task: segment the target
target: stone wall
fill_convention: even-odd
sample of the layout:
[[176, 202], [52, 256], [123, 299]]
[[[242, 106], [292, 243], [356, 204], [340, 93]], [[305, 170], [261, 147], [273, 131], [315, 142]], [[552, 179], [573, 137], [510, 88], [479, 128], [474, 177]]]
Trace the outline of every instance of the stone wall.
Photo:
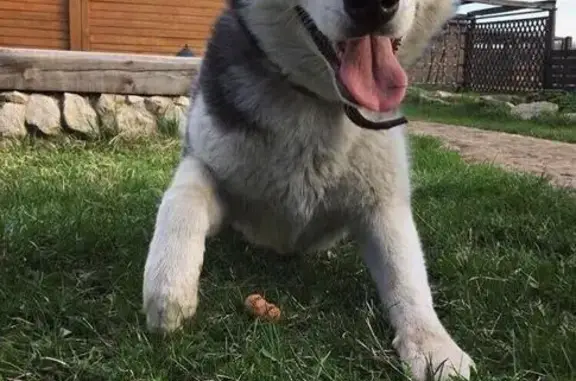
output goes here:
[[164, 97], [158, 96], [144, 97], [132, 95], [99, 94], [93, 95], [82, 95], [70, 93], [50, 94], [13, 92], [0, 92], [0, 139], [20, 139], [30, 135], [50, 137], [69, 134], [84, 138], [116, 137], [129, 138], [153, 135], [159, 133], [164, 121], [176, 123], [180, 129], [184, 126], [188, 107], [190, 101], [188, 97]]

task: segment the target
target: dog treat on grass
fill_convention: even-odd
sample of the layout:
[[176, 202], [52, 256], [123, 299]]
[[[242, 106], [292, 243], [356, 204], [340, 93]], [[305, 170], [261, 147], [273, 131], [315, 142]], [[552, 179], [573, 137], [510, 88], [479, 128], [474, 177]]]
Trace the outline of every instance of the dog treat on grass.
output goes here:
[[281, 313], [280, 309], [275, 305], [266, 301], [262, 295], [258, 294], [250, 294], [245, 300], [245, 306], [249, 313], [254, 316], [263, 320], [270, 321], [276, 321], [280, 319]]

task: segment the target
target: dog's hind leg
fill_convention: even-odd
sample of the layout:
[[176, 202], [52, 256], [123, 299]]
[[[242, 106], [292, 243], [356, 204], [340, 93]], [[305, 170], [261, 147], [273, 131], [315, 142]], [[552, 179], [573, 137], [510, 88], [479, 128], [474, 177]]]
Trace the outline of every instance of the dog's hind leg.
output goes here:
[[205, 240], [208, 236], [216, 233], [220, 226], [223, 215], [222, 205], [218, 198], [213, 180], [210, 174], [202, 164], [192, 157], [184, 157], [176, 171], [169, 187], [163, 197], [156, 219], [155, 228], [145, 266], [143, 284], [143, 298], [144, 310], [147, 316], [147, 325], [150, 330], [168, 332], [179, 328], [185, 319], [193, 316], [197, 308], [199, 278], [202, 267], [205, 247]]
[[446, 380], [451, 376], [458, 375], [467, 379], [473, 363], [469, 356], [459, 348], [442, 325], [433, 307], [432, 296], [427, 277], [423, 252], [413, 218], [409, 201], [403, 198], [395, 200], [379, 210], [372, 217], [364, 234], [363, 251], [365, 261], [377, 286], [395, 332], [393, 344], [401, 358], [409, 367], [412, 374], [417, 381], [424, 381], [429, 379]]

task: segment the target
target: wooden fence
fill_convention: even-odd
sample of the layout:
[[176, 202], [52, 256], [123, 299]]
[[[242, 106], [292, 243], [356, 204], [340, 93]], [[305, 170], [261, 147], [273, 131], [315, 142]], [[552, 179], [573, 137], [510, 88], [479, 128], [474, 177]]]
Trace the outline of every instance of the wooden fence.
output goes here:
[[0, 46], [4, 46], [28, 48], [69, 49], [69, 20], [67, 0], [0, 0]]
[[422, 56], [409, 70], [410, 82], [416, 84], [436, 85], [443, 87], [458, 87], [463, 81], [464, 51], [465, 40], [467, 28], [467, 20], [459, 19], [454, 19], [446, 24], [441, 33], [434, 37]]
[[174, 55], [186, 44], [198, 55], [204, 54], [205, 42], [215, 18], [225, 4], [225, 0], [0, 0], [0, 46], [9, 47], [112, 52], [143, 53], [169, 55]]

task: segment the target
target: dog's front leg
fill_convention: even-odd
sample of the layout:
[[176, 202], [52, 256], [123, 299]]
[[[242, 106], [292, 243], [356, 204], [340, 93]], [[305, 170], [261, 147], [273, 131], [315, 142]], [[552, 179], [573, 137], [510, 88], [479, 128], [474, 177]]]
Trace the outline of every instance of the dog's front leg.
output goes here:
[[447, 332], [440, 321], [434, 309], [420, 240], [415, 226], [409, 201], [403, 200], [378, 210], [369, 221], [365, 234], [363, 252], [365, 261], [375, 282], [395, 332], [394, 346], [401, 358], [409, 367], [414, 378], [419, 381], [428, 380], [432, 374], [435, 380], [444, 380], [456, 374], [468, 379], [473, 363], [469, 356], [460, 349]]
[[200, 162], [190, 157], [185, 157], [176, 171], [171, 184], [165, 193], [158, 211], [154, 232], [145, 267], [143, 283], [143, 298], [144, 310], [147, 316], [147, 325], [150, 330], [169, 332], [181, 327], [184, 319], [192, 317], [195, 313], [198, 301], [198, 284], [203, 261], [206, 237], [217, 232], [223, 215], [221, 204], [218, 200], [214, 184], [210, 175]]

